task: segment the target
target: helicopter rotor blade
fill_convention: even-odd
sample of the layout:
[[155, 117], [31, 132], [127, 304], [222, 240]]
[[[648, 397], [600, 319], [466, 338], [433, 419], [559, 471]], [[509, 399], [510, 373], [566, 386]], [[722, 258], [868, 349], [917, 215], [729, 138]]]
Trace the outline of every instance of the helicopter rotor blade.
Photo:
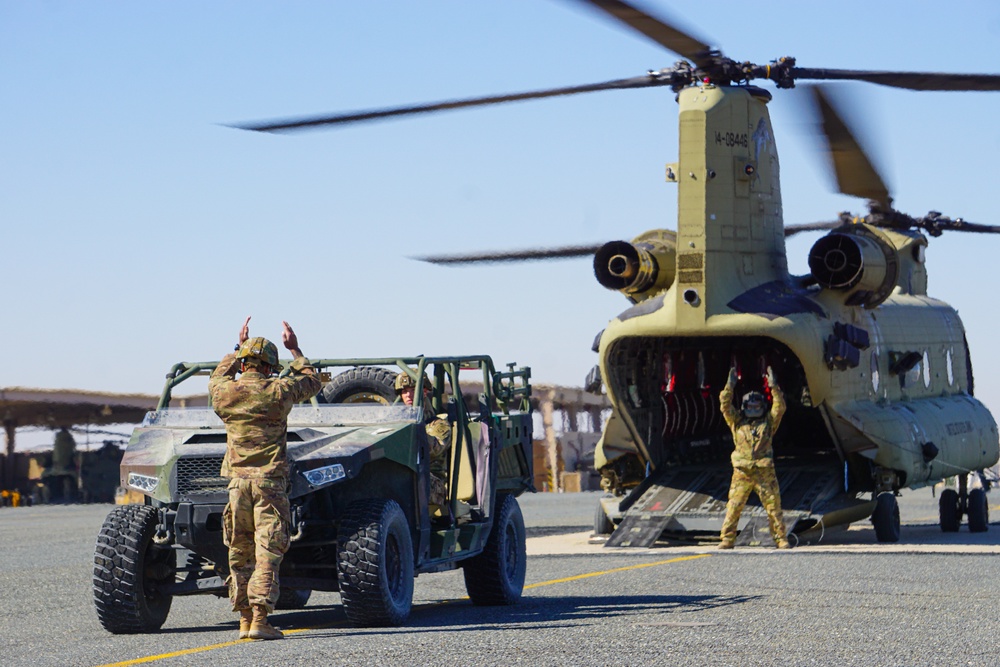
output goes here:
[[978, 233], [1000, 233], [1000, 225], [989, 225], [968, 222], [961, 218], [952, 219], [932, 210], [928, 215], [918, 218], [909, 218], [910, 226], [924, 230], [934, 237], [940, 236], [945, 231], [956, 231]]
[[[411, 259], [435, 264], [452, 266], [474, 264], [488, 264], [509, 262], [538, 261], [592, 256], [606, 244], [585, 245], [503, 251], [490, 251], [442, 255], [434, 255], [411, 257]], [[802, 232], [830, 230], [842, 226], [844, 221], [832, 221], [791, 225], [785, 226], [785, 237]]]
[[619, 89], [632, 89], [671, 85], [670, 71], [661, 71], [640, 76], [596, 83], [525, 92], [403, 106], [335, 114], [260, 121], [229, 125], [233, 128], [264, 132], [284, 132], [314, 128], [324, 126], [342, 125], [379, 120], [391, 117], [411, 115], [463, 108], [498, 104], [510, 102]]
[[851, 70], [807, 68], [792, 67], [790, 73], [794, 79], [806, 80], [843, 80], [862, 81], [885, 86], [921, 91], [1000, 91], [1000, 75], [994, 74], [927, 73], [911, 72]]
[[607, 14], [649, 38], [669, 50], [691, 61], [701, 68], [708, 69], [714, 62], [713, 56], [717, 55], [709, 45], [635, 6], [620, 0], [581, 0], [585, 3]]
[[569, 246], [553, 248], [543, 248], [461, 254], [423, 256], [410, 258], [420, 261], [442, 265], [486, 264], [493, 263], [543, 260], [573, 258], [594, 255], [604, 244]]
[[891, 200], [888, 189], [874, 166], [863, 149], [833, 105], [828, 92], [819, 86], [810, 86], [819, 115], [823, 134], [826, 139], [830, 157], [840, 193], [859, 197], [877, 202], [885, 209], [891, 208]]
[[1000, 233], [1000, 225], [988, 225], [984, 224], [967, 222], [961, 219], [958, 219], [949, 224], [940, 228], [952, 231], [958, 231], [978, 233]]
[[818, 231], [824, 231], [839, 228], [845, 223], [841, 220], [836, 221], [809, 223], [803, 223], [784, 226], [784, 234], [786, 238], [793, 235], [803, 232]]

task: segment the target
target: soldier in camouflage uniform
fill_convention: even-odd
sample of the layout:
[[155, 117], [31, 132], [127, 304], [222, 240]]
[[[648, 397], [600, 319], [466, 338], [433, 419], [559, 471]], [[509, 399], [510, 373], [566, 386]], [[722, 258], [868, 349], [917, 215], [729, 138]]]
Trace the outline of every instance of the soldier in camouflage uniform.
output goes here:
[[758, 391], [751, 392], [744, 396], [740, 413], [732, 405], [737, 376], [735, 366], [730, 372], [728, 381], [720, 396], [721, 408], [725, 421], [733, 433], [734, 449], [731, 459], [734, 471], [729, 492], [726, 515], [721, 532], [720, 549], [730, 549], [734, 546], [738, 521], [751, 491], [756, 492], [768, 516], [770, 530], [778, 549], [790, 549], [783, 520], [778, 484], [774, 470], [772, 446], [772, 439], [779, 426], [786, 407], [782, 391], [777, 384], [771, 367], [767, 367], [767, 380], [773, 399], [771, 408], [768, 413], [766, 397]]
[[223, 518], [224, 541], [229, 548], [229, 592], [234, 611], [241, 613], [239, 638], [280, 639], [284, 635], [269, 624], [266, 616], [273, 611], [279, 592], [278, 572], [282, 558], [289, 545], [290, 514], [287, 493], [289, 467], [286, 458], [287, 417], [294, 404], [313, 396], [322, 388], [319, 376], [299, 349], [296, 334], [284, 321], [283, 344], [294, 356], [289, 377], [271, 377], [279, 368], [277, 347], [265, 338], [249, 338], [248, 317], [241, 330], [236, 352], [226, 355], [212, 373], [208, 388], [214, 409], [226, 425], [227, 449], [220, 475], [230, 478], [229, 499]]
[[[424, 404], [426, 421], [425, 428], [430, 445], [430, 484], [429, 503], [443, 509], [447, 501], [447, 489], [446, 482], [450, 460], [449, 454], [451, 443], [451, 427], [447, 420], [434, 415], [425, 396]], [[406, 406], [412, 406], [414, 402], [415, 382], [411, 376], [404, 371], [397, 375], [394, 385], [396, 392]], [[422, 389], [426, 392], [429, 387], [429, 381], [424, 377]]]

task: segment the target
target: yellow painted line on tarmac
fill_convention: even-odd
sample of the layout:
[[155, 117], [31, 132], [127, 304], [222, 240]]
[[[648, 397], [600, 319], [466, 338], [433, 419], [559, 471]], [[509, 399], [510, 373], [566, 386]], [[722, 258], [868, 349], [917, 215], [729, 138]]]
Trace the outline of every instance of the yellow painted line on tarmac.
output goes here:
[[253, 640], [246, 639], [242, 640], [237, 640], [188, 649], [130, 660], [100, 666], [102, 667], [124, 667], [148, 663], [207, 651], [235, 645], [244, 642]]
[[[710, 553], [693, 555], [593, 572], [557, 579], [550, 580], [524, 586], [525, 590], [628, 571], [710, 557]], [[98, 667], [126, 667], [154, 662], [223, 648], [255, 640], [242, 639], [203, 646], [113, 663], [105, 664]], [[314, 630], [331, 628], [341, 623], [336, 622], [330, 624], [312, 627], [282, 630], [285, 636]], [[469, 599], [465, 597], [454, 600], [445, 600], [435, 603], [418, 605], [417, 608], [438, 606], [444, 604]]]
[[535, 588], [556, 584], [580, 580], [593, 577], [632, 570], [669, 564], [708, 557], [711, 554], [699, 554], [695, 555], [674, 558], [672, 559], [652, 562], [589, 573], [528, 585], [524, 587], [525, 590]]

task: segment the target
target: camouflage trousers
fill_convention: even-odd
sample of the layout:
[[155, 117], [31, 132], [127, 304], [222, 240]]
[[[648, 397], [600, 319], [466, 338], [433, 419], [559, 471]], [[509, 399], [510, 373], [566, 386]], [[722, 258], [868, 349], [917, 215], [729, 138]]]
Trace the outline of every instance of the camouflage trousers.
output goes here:
[[768, 515], [770, 531], [776, 543], [786, 539], [786, 530], [784, 525], [778, 484], [773, 467], [735, 467], [730, 487], [725, 519], [721, 532], [721, 539], [725, 542], [734, 542], [739, 519], [751, 492], [755, 491]]
[[233, 478], [228, 485], [229, 499], [223, 515], [223, 541], [229, 548], [229, 595], [234, 612], [249, 609], [251, 605], [260, 605], [271, 613], [279, 595], [279, 569], [282, 558], [289, 546], [290, 509], [286, 490], [287, 482], [283, 479], [249, 479]]
[[429, 504], [443, 507], [446, 503], [447, 499], [447, 487], [443, 478], [431, 472], [430, 479]]

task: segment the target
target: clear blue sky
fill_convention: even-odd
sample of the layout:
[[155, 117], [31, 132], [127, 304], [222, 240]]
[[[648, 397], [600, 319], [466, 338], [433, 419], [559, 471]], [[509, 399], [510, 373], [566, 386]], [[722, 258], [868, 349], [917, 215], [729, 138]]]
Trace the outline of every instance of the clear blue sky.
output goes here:
[[[586, 83], [631, 76], [672, 64], [678, 57], [571, 0], [444, 0], [357, 2], [8, 2], [0, 3], [0, 217], [2, 221], [3, 347], [7, 355], [0, 386], [69, 387], [108, 391], [158, 392], [164, 372], [174, 361], [216, 359], [231, 348], [244, 315], [253, 315], [251, 334], [277, 338], [282, 318], [293, 323], [307, 356], [489, 353], [496, 361], [529, 364], [537, 381], [578, 385], [597, 358], [589, 349], [596, 333], [628, 303], [594, 283], [589, 260], [451, 270], [405, 259], [424, 253], [589, 243], [626, 238], [655, 227], [676, 228], [676, 189], [663, 180], [663, 165], [677, 159], [677, 111], [669, 89], [599, 93], [294, 135], [266, 135], [229, 129], [224, 123]], [[647, 4], [735, 59], [761, 62], [791, 54], [805, 67], [1000, 72], [1000, 6], [987, 1], [803, 3], [779, 0], [761, 6], [738, 2]], [[999, 224], [1000, 93], [914, 93], [852, 83], [844, 87], [901, 209], [919, 216], [932, 209], [978, 222]], [[996, 341], [999, 238], [955, 234], [930, 241], [931, 294], [957, 306], [969, 331], [979, 394], [994, 411], [1000, 410], [1000, 353]], [[771, 107], [781, 159], [786, 223], [825, 220], [863, 203], [835, 194], [805, 118], [801, 91], [776, 91]], [[817, 235], [804, 235], [787, 246], [793, 271], [806, 272], [805, 256]]]

